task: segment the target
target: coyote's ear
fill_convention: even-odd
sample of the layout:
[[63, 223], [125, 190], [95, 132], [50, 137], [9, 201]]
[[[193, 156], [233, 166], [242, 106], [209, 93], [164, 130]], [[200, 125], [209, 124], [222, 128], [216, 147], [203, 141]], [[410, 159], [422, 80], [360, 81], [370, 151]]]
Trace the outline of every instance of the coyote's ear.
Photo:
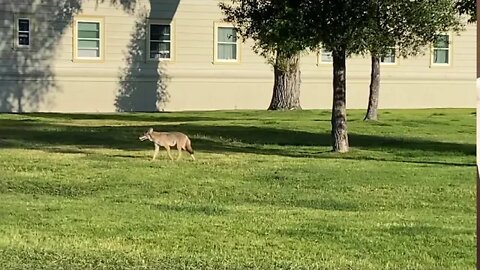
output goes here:
[[152, 133], [153, 132], [153, 128], [150, 128], [148, 131], [148, 133]]

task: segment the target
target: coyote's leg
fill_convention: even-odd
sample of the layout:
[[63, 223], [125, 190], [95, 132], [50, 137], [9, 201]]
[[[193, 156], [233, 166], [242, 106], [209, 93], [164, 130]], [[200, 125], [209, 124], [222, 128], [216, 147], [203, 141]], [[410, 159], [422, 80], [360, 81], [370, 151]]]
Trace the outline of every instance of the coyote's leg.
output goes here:
[[182, 151], [181, 147], [177, 147], [178, 152], [177, 161], [179, 161], [181, 157], [182, 153]]
[[157, 144], [153, 144], [155, 145], [155, 151], [153, 156], [152, 161], [156, 159], [156, 157], [158, 154], [159, 150], [159, 146]]
[[167, 149], [168, 156], [169, 156], [171, 160], [175, 160], [174, 159], [171, 154], [170, 147], [169, 146], [165, 146], [166, 151]]

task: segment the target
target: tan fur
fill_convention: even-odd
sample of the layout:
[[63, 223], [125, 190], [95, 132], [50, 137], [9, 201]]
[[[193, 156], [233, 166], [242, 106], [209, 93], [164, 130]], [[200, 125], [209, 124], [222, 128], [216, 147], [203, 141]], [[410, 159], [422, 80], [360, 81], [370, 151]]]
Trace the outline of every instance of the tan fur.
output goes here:
[[191, 142], [187, 135], [180, 132], [157, 132], [153, 131], [153, 127], [143, 134], [145, 135], [139, 137], [140, 141], [148, 140], [154, 143], [155, 151], [152, 160], [155, 160], [160, 148], [160, 146], [165, 148], [170, 159], [173, 160], [170, 150], [171, 147], [176, 147], [178, 153], [177, 160], [181, 159], [182, 150], [189, 152], [193, 160], [195, 160], [194, 154], [193, 150], [191, 146]]

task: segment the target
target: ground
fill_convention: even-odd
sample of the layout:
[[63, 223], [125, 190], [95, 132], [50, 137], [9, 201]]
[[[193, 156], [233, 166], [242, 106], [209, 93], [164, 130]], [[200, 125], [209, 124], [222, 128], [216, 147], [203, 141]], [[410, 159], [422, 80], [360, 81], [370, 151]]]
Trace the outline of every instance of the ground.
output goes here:
[[[330, 111], [271, 112], [255, 111], [107, 114], [0, 114], [0, 269], [395, 269], [475, 269], [475, 111], [471, 109], [433, 110], [382, 110], [379, 122], [363, 122], [363, 111], [349, 111], [348, 119], [351, 153], [339, 154], [330, 152]], [[150, 127], [165, 131], [182, 131], [191, 137], [197, 160], [193, 161], [186, 154], [180, 162], [169, 161], [164, 150], [152, 163], [153, 145], [149, 142], [139, 142], [138, 137]]]

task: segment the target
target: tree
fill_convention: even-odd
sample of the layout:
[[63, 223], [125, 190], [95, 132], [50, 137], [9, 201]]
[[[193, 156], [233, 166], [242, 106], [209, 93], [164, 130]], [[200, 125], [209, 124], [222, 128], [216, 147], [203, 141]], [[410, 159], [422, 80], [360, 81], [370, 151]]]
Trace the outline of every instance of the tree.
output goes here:
[[455, 4], [456, 7], [460, 15], [466, 15], [470, 16], [468, 22], [471, 23], [475, 22], [477, 19], [476, 1], [474, 0], [457, 0]]
[[380, 88], [380, 59], [383, 55], [391, 53], [394, 47], [393, 52], [404, 57], [416, 55], [424, 51], [426, 45], [435, 41], [436, 34], [452, 30], [459, 31], [461, 27], [461, 23], [460, 18], [457, 14], [456, 5], [450, 0], [427, 0], [423, 1], [397, 0], [378, 0], [372, 2], [370, 21], [367, 31], [368, 37], [368, 46], [371, 56], [371, 78], [368, 107], [364, 120], [377, 120], [378, 114], [378, 103]]
[[347, 127], [346, 98], [346, 58], [352, 54], [365, 52], [367, 50], [366, 43], [365, 32], [368, 27], [370, 11], [370, 1], [366, 0], [307, 0], [304, 7], [305, 20], [302, 27], [308, 31], [308, 34], [311, 47], [319, 46], [320, 42], [325, 49], [332, 51], [333, 61], [333, 97], [331, 123], [332, 127], [331, 134], [333, 151], [344, 153], [349, 151], [349, 145]]
[[244, 41], [249, 38], [253, 39], [254, 43], [254, 51], [266, 58], [268, 63], [272, 65], [274, 69], [274, 79], [273, 92], [269, 110], [282, 110], [301, 109], [300, 102], [300, 85], [301, 83], [299, 61], [301, 52], [306, 49], [307, 44], [303, 39], [301, 34], [296, 31], [300, 28], [299, 24], [302, 20], [300, 10], [301, 1], [291, 0], [232, 0], [232, 4], [219, 3], [219, 5], [225, 16], [225, 20], [234, 24]]

